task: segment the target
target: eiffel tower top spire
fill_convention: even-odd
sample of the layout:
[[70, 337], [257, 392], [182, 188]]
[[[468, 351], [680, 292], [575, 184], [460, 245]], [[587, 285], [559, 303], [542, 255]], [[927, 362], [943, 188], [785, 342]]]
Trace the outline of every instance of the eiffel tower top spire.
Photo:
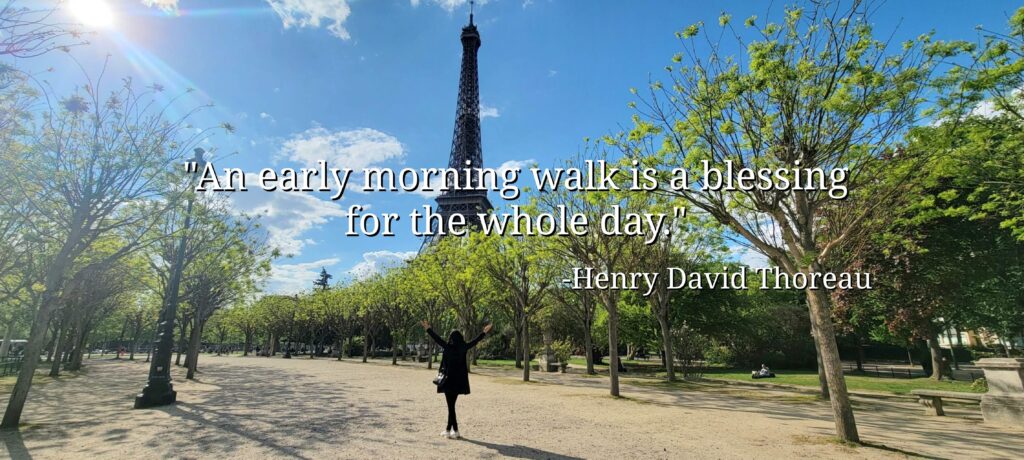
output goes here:
[[468, 25], [463, 27], [461, 37], [463, 49], [455, 124], [449, 164], [449, 168], [482, 168], [482, 158], [481, 135], [479, 113], [479, 95], [477, 53], [481, 45], [480, 35], [476, 27], [473, 23], [473, 14], [471, 11]]

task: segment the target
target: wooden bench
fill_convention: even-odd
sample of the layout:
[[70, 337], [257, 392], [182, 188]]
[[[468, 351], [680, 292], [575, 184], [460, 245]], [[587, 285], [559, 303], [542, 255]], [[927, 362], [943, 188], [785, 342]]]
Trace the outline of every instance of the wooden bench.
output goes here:
[[945, 416], [942, 403], [942, 398], [950, 399], [980, 402], [983, 395], [976, 393], [952, 392], [947, 391], [925, 390], [912, 390], [911, 393], [919, 398], [919, 402], [925, 409], [925, 415]]

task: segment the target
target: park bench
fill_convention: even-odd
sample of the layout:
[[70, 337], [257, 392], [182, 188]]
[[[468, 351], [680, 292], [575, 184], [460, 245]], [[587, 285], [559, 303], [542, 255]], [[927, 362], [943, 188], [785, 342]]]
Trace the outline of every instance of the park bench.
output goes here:
[[919, 398], [919, 403], [924, 406], [926, 415], [945, 416], [942, 403], [942, 398], [969, 401], [980, 402], [983, 394], [956, 392], [929, 390], [912, 390], [911, 393]]

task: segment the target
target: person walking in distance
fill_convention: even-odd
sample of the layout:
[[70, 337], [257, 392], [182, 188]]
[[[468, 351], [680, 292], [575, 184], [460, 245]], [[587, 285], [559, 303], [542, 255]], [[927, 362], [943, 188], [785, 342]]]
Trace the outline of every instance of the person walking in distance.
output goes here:
[[447, 341], [435, 333], [425, 319], [421, 324], [429, 335], [443, 350], [442, 359], [437, 378], [433, 381], [437, 386], [437, 393], [444, 393], [448, 410], [448, 419], [447, 426], [442, 435], [451, 439], [460, 439], [459, 430], [455, 407], [458, 396], [470, 394], [468, 373], [467, 352], [479, 343], [492, 328], [492, 324], [487, 324], [480, 335], [467, 343], [460, 331], [454, 330], [450, 333]]

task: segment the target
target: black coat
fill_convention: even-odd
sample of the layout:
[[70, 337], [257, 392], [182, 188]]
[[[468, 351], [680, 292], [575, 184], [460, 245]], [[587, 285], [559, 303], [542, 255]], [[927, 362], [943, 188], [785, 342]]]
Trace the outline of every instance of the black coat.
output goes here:
[[427, 332], [430, 336], [443, 350], [442, 359], [439, 371], [446, 375], [446, 380], [443, 385], [438, 385], [437, 393], [445, 393], [470, 394], [470, 388], [468, 374], [467, 352], [486, 336], [483, 332], [469, 343], [457, 344], [449, 343], [435, 333], [432, 329], [427, 328]]

